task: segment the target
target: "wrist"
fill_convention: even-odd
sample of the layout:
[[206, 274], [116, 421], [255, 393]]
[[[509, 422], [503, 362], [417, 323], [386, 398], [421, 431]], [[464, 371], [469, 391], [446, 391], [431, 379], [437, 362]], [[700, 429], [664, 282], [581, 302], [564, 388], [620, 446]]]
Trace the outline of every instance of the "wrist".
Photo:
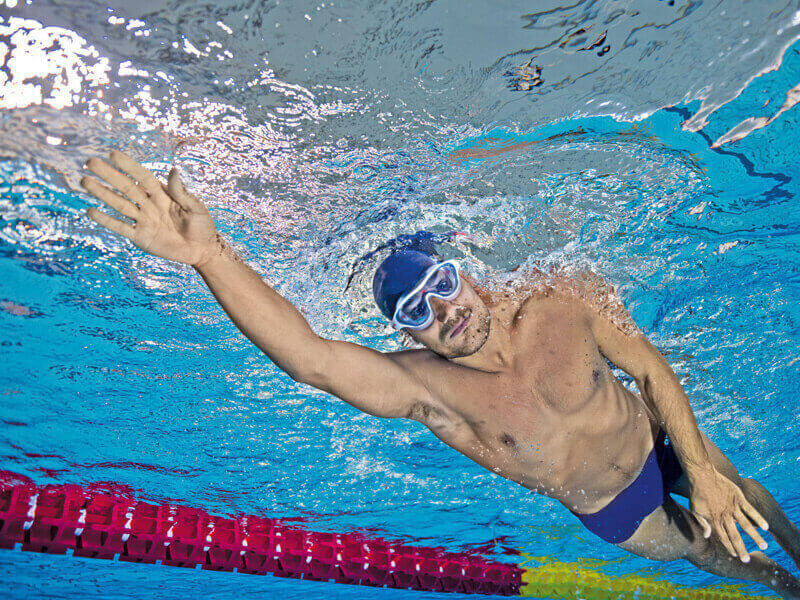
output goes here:
[[684, 467], [684, 472], [691, 485], [698, 482], [706, 482], [714, 478], [718, 473], [712, 463], [708, 462], [707, 464], [696, 464], [688, 467]]
[[233, 252], [221, 236], [217, 234], [215, 240], [204, 246], [198, 250], [198, 258], [190, 264], [198, 271], [202, 271], [213, 267], [217, 263], [226, 261], [233, 257]]

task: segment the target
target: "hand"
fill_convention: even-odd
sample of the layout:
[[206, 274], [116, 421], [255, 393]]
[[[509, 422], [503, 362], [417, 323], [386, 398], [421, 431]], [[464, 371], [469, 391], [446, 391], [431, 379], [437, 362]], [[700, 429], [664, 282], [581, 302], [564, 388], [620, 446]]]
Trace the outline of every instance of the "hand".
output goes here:
[[690, 510], [704, 528], [704, 537], [709, 538], [713, 529], [732, 556], [738, 556], [744, 562], [749, 562], [750, 558], [743, 541], [737, 529], [737, 523], [756, 543], [762, 551], [768, 546], [753, 526], [755, 522], [764, 530], [768, 529], [768, 523], [747, 500], [738, 486], [714, 468], [690, 479], [691, 491], [689, 501]]
[[122, 152], [110, 151], [110, 163], [94, 157], [87, 162], [88, 169], [110, 185], [105, 185], [93, 177], [84, 177], [80, 183], [87, 191], [118, 212], [132, 220], [133, 224], [112, 217], [94, 208], [89, 208], [86, 213], [92, 220], [132, 241], [137, 247], [153, 255], [194, 266], [198, 266], [219, 250], [219, 243], [215, 225], [206, 207], [195, 197], [187, 192], [175, 168], [170, 171], [167, 185], [163, 185], [153, 174]]

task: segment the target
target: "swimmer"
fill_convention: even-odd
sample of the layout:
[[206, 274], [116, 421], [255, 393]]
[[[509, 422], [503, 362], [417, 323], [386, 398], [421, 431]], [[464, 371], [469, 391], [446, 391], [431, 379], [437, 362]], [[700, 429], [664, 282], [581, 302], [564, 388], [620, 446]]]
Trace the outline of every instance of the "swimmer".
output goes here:
[[[689, 402], [671, 366], [637, 329], [630, 331], [578, 296], [552, 288], [521, 295], [490, 295], [462, 272], [459, 263], [411, 248], [394, 251], [380, 264], [373, 278], [373, 294], [380, 310], [396, 329], [405, 331], [424, 348], [384, 353], [351, 343], [318, 337], [298, 310], [262, 280], [219, 235], [205, 205], [185, 189], [176, 170], [171, 170], [166, 186], [127, 155], [114, 151], [107, 162], [93, 157], [86, 165], [96, 177], [84, 177], [82, 187], [129, 220], [120, 220], [92, 207], [86, 213], [98, 224], [128, 239], [145, 252], [194, 267], [240, 331], [293, 379], [314, 386], [376, 417], [413, 419], [427, 426], [440, 440], [492, 472], [560, 502], [598, 537], [636, 555], [659, 561], [685, 559], [709, 573], [761, 583], [785, 598], [800, 599], [800, 581], [761, 551], [748, 552], [738, 527], [763, 550], [767, 546], [757, 528], [766, 529], [800, 568], [800, 533], [762, 484], [740, 476], [733, 464], [698, 427]], [[640, 393], [629, 392], [613, 374], [606, 361], [631, 374]], [[676, 503], [670, 494], [688, 497], [689, 510]]]

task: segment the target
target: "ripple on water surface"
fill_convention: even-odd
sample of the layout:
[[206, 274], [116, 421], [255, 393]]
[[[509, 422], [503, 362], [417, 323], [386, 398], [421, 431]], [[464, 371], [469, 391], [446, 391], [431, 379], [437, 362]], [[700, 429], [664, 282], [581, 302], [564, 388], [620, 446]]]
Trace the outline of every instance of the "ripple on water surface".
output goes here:
[[[176, 163], [243, 257], [302, 310], [318, 333], [390, 350], [401, 346], [371, 304], [369, 281], [381, 247], [399, 235], [428, 230], [476, 276], [502, 282], [517, 265], [590, 268], [614, 283], [637, 323], [662, 349], [686, 388], [702, 428], [746, 474], [765, 482], [795, 521], [800, 520], [795, 480], [800, 446], [791, 426], [797, 419], [799, 291], [797, 165], [800, 6], [785, 2], [580, 2], [567, 6], [477, 2], [291, 2], [53, 3], [0, 6], [0, 336], [6, 365], [0, 381], [0, 465], [43, 482], [119, 482], [154, 500], [173, 499], [226, 513], [253, 512], [304, 518], [330, 531], [363, 528], [391, 537], [494, 554], [518, 551], [568, 562], [583, 557], [613, 560], [601, 569], [614, 575], [647, 568], [697, 586], [717, 580], [681, 563], [652, 564], [597, 542], [558, 504], [493, 476], [445, 447], [418, 425], [373, 419], [290, 379], [240, 336], [192, 270], [144, 255], [81, 216], [92, 201], [78, 189], [83, 161], [112, 147], [125, 148], [162, 176]], [[4, 589], [35, 596], [34, 571], [58, 594], [82, 575], [76, 593], [96, 595], [111, 582], [128, 598], [208, 582], [191, 573], [138, 575], [135, 566], [76, 563], [3, 554]], [[269, 582], [274, 593], [302, 596], [304, 583]], [[206, 573], [223, 595], [226, 577]], [[380, 592], [325, 589], [349, 597]], [[768, 554], [790, 567], [773, 543]]]

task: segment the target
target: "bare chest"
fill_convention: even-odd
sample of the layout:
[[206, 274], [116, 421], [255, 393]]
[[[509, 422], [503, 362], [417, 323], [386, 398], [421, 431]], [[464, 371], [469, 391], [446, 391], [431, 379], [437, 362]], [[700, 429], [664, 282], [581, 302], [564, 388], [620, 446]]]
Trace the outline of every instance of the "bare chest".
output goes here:
[[510, 336], [511, 362], [501, 372], [489, 373], [452, 366], [442, 381], [441, 398], [449, 406], [458, 426], [438, 435], [448, 444], [492, 471], [585, 512], [602, 502], [610, 493], [623, 487], [639, 467], [651, 433], [648, 417], [644, 414], [642, 402], [615, 378], [599, 349], [588, 324], [565, 307], [553, 302], [543, 302], [527, 315], [523, 310]]
[[569, 315], [543, 314], [519, 329], [511, 339], [514, 361], [512, 367], [501, 374], [460, 380], [452, 389], [454, 403], [486, 453], [492, 454], [495, 461], [504, 456], [509, 460], [524, 463], [528, 470], [557, 461], [563, 462], [570, 450], [572, 442], [587, 431], [603, 429], [605, 420], [613, 416], [600, 408], [609, 386], [613, 386], [614, 378], [588, 330], [579, 323], [570, 320]]

